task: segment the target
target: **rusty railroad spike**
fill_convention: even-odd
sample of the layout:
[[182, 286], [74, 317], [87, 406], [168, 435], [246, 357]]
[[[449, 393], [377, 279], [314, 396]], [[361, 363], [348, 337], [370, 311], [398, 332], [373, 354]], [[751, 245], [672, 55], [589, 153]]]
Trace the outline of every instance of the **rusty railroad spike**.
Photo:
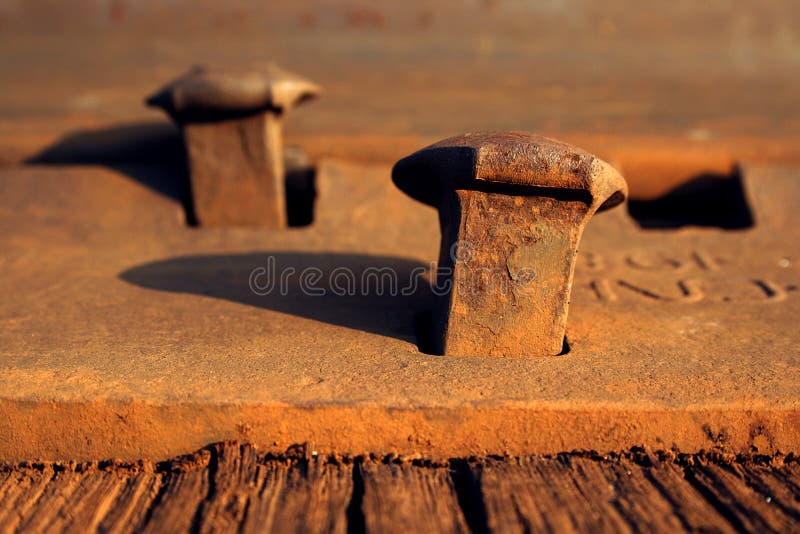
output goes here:
[[586, 223], [595, 212], [621, 204], [627, 195], [626, 181], [611, 165], [576, 147], [541, 136], [518, 132], [467, 134], [446, 139], [421, 150], [397, 162], [392, 173], [394, 183], [409, 196], [439, 209], [442, 238], [435, 292], [439, 295], [433, 325], [435, 351], [448, 355], [531, 356], [556, 355], [562, 352], [571, 287], [578, 244]]
[[283, 70], [270, 62], [239, 68], [217, 68], [195, 67], [146, 100], [147, 105], [163, 108], [181, 127], [188, 155], [195, 214], [201, 225], [251, 225], [278, 228], [287, 226], [287, 220], [281, 118], [289, 109], [317, 95], [320, 91], [318, 86], [299, 76]]

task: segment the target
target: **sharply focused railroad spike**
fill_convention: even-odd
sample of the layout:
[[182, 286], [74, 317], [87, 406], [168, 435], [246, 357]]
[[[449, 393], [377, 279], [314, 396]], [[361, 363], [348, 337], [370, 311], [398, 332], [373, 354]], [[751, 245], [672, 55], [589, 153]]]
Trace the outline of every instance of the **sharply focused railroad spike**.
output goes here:
[[397, 162], [392, 173], [394, 183], [408, 195], [439, 210], [442, 237], [435, 291], [439, 296], [433, 319], [434, 351], [447, 355], [530, 356], [556, 355], [562, 352], [577, 249], [584, 227], [594, 212], [621, 204], [627, 195], [626, 181], [611, 165], [576, 147], [544, 137], [520, 132], [474, 133], [449, 138], [421, 150]]

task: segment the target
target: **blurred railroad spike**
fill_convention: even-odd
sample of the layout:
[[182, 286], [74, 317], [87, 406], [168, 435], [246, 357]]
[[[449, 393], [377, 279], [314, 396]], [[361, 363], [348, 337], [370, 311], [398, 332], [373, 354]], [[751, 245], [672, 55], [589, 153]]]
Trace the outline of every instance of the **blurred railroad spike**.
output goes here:
[[409, 196], [439, 209], [442, 240], [434, 293], [440, 295], [433, 316], [433, 350], [441, 354], [471, 356], [539, 356], [560, 354], [564, 345], [567, 314], [578, 244], [587, 221], [595, 212], [621, 204], [628, 194], [625, 180], [611, 165], [576, 147], [537, 135], [510, 131], [506, 133], [475, 133], [452, 137], [423, 149], [395, 163], [392, 175], [394, 183]]
[[239, 68], [220, 68], [194, 67], [146, 100], [147, 105], [163, 108], [181, 128], [188, 156], [194, 210], [199, 224], [212, 226], [239, 225], [279, 228], [287, 227], [287, 217], [281, 119], [289, 109], [319, 94], [321, 88], [304, 78], [283, 70], [270, 62]]

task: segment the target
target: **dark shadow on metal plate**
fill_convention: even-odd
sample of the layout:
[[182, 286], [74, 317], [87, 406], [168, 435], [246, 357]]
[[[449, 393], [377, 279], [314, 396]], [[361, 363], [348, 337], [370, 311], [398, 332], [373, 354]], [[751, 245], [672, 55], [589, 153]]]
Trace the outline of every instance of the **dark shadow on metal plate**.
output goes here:
[[206, 296], [308, 318], [327, 323], [416, 342], [414, 316], [430, 305], [431, 292], [424, 265], [416, 261], [397, 257], [328, 253], [261, 252], [248, 254], [203, 255], [176, 257], [139, 265], [120, 273], [119, 278], [132, 284], [149, 289]]

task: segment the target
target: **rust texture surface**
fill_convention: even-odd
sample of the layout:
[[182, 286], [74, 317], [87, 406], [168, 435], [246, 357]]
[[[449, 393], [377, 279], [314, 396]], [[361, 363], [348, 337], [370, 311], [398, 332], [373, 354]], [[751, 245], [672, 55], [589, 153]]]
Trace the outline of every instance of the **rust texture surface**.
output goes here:
[[[713, 445], [734, 451], [791, 452], [798, 444], [798, 256], [795, 236], [800, 125], [797, 113], [800, 32], [796, 8], [791, 2], [681, 3], [657, 11], [619, 0], [593, 5], [582, 2], [409, 2], [372, 6], [323, 2], [258, 6], [248, 3], [72, 2], [69, 6], [36, 0], [0, 3], [0, 288], [7, 297], [0, 306], [1, 458], [14, 459], [168, 458], [225, 438], [247, 439], [276, 452], [298, 442], [314, 441], [321, 451], [465, 454], [557, 452], [574, 448], [621, 449], [637, 444], [694, 451]], [[402, 281], [427, 280], [440, 248], [437, 214], [393, 189], [389, 165], [422, 146], [460, 131], [517, 130], [540, 132], [584, 148], [613, 165], [630, 181], [631, 205], [595, 216], [580, 243], [564, 355], [550, 358], [434, 357], [419, 348], [419, 319], [432, 301], [422, 288], [396, 299], [373, 289], [340, 296], [329, 274], [344, 266], [360, 281], [376, 269], [391, 268]], [[198, 61], [235, 67], [273, 59], [326, 87], [325, 99], [298, 111], [287, 126], [287, 144], [301, 145], [317, 166], [318, 199], [313, 225], [277, 231], [187, 226], [179, 130], [158, 111], [142, 106], [142, 97]], [[308, 295], [298, 275], [308, 268], [322, 269], [324, 295]], [[282, 291], [268, 292], [269, 273], [293, 273]], [[688, 181], [709, 190], [697, 200]], [[640, 204], [664, 195], [661, 204]]]
[[586, 223], [598, 209], [620, 204], [627, 194], [627, 183], [612, 166], [579, 149], [547, 138], [519, 132], [469, 133], [442, 141], [397, 162], [391, 175], [395, 184], [411, 196], [439, 209], [441, 243], [433, 290], [439, 298], [432, 317], [430, 346], [436, 354], [464, 356], [535, 356], [558, 355], [563, 351], [569, 300], [578, 245]]
[[[684, 1], [656, 7], [631, 0], [522, 2], [507, 0], [450, 0], [269, 2], [198, 0], [0, 0], [0, 304], [0, 531], [88, 531], [565, 532], [792, 532], [800, 522], [800, 376], [798, 207], [800, 202], [800, 14], [794, 0]], [[566, 166], [604, 160], [626, 178], [629, 202], [592, 217], [580, 242], [569, 294], [569, 321], [547, 336], [556, 356], [491, 358], [514, 351], [475, 342], [497, 325], [461, 328], [473, 356], [431, 355], [431, 312], [438, 302], [430, 287], [444, 249], [439, 214], [475, 239], [495, 243], [496, 263], [524, 282], [520, 268], [540, 259], [519, 250], [525, 238], [505, 229], [527, 225], [516, 203], [583, 213], [587, 173], [576, 172], [563, 199], [512, 196], [497, 183], [466, 188], [451, 182], [447, 206], [418, 190], [413, 201], [390, 182], [396, 160], [459, 132], [532, 131], [586, 149]], [[462, 180], [458, 162], [480, 163], [473, 174], [490, 182], [564, 179], [563, 158], [530, 175], [514, 153], [487, 147], [473, 160], [439, 158], [434, 174]], [[285, 116], [285, 111], [319, 89], [324, 97]], [[164, 110], [144, 106], [143, 98], [160, 85], [167, 89], [151, 101]], [[177, 74], [196, 64], [213, 65], [170, 84]], [[264, 66], [272, 60], [305, 78]]]
[[[377, 290], [375, 269], [391, 269], [400, 288], [410, 285], [438, 256], [440, 238], [436, 211], [409, 198], [391, 184], [390, 169], [327, 161], [319, 166], [316, 217], [311, 227], [283, 230], [186, 228], [180, 204], [113, 170], [84, 167], [17, 167], [2, 170], [3, 291], [15, 296], [2, 304], [2, 435], [0, 454], [7, 459], [165, 458], [219, 439], [244, 438], [270, 450], [284, 450], [294, 443], [313, 441], [321, 452], [424, 452], [430, 455], [555, 452], [577, 448], [616, 450], [638, 444], [691, 451], [719, 444], [735, 451], [794, 451], [798, 442], [798, 350], [793, 318], [798, 314], [796, 240], [797, 171], [791, 168], [744, 166], [741, 187], [754, 223], [737, 231], [703, 227], [642, 229], [623, 208], [597, 214], [584, 233], [573, 285], [567, 355], [549, 358], [437, 357], [419, 350], [416, 317], [431, 304], [422, 282], [406, 296]], [[343, 281], [331, 276], [342, 266], [354, 274], [355, 294], [334, 292]], [[323, 274], [310, 282], [299, 275], [310, 267]]]
[[545, 457], [478, 458], [432, 462], [423, 458], [394, 456], [328, 457], [300, 447], [281, 455], [266, 455], [247, 445], [227, 443], [212, 445], [190, 455], [155, 464], [148, 462], [29, 463], [0, 465], [0, 527], [3, 531], [76, 532], [95, 530], [110, 532], [290, 532], [529, 532], [634, 532], [643, 530], [670, 532], [789, 532], [796, 528], [800, 513], [798, 502], [800, 471], [796, 457], [736, 456], [713, 453], [689, 455], [633, 449], [620, 454], [568, 453]]

